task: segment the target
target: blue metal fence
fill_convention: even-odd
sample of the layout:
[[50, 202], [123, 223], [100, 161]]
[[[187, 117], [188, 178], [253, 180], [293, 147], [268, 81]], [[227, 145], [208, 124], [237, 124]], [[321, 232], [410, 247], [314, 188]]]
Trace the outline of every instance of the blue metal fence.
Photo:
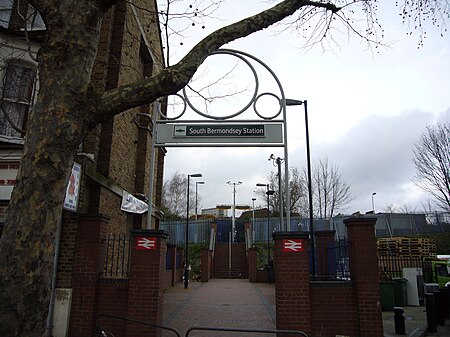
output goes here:
[[[377, 218], [375, 232], [377, 237], [398, 236], [407, 236], [425, 233], [432, 233], [450, 231], [450, 213], [413, 214], [383, 213], [379, 213], [374, 215], [365, 215]], [[218, 226], [216, 242], [228, 242], [228, 236], [231, 229], [231, 219], [225, 219], [189, 220], [189, 241], [192, 243], [200, 243], [209, 242], [211, 223], [215, 222]], [[255, 218], [253, 222], [252, 231], [252, 237], [254, 242], [266, 242], [268, 238], [271, 239], [272, 233], [280, 229], [278, 217], [271, 217], [269, 227], [267, 218]], [[335, 230], [337, 238], [343, 238], [347, 236], [347, 232], [343, 220], [351, 216], [345, 215], [340, 215], [329, 219], [314, 219], [314, 231], [333, 229]], [[186, 220], [162, 222], [159, 227], [169, 232], [169, 243], [176, 244], [183, 244], [185, 240]], [[310, 229], [309, 218], [297, 217], [291, 217], [291, 230], [309, 232]]]
[[309, 249], [309, 270], [311, 275], [315, 278], [321, 280], [350, 280], [351, 277], [349, 259], [349, 248], [350, 244], [345, 238], [331, 242], [324, 246], [319, 247], [315, 246], [315, 262], [314, 260], [316, 274], [313, 275], [313, 265], [311, 246]]
[[[211, 227], [211, 220], [210, 219], [206, 220], [189, 220], [189, 243], [200, 243], [209, 242], [210, 231]], [[160, 229], [168, 232], [169, 234], [168, 243], [172, 244], [176, 244], [180, 245], [185, 243], [186, 227], [186, 220], [179, 221], [175, 221], [165, 222], [160, 223]]]

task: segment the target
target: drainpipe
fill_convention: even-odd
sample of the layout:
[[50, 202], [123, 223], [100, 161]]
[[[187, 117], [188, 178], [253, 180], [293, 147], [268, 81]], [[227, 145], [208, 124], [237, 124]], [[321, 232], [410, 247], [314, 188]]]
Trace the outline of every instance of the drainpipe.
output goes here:
[[52, 337], [53, 322], [55, 301], [56, 290], [57, 270], [59, 254], [60, 247], [61, 235], [62, 220], [61, 220], [57, 229], [57, 232], [55, 240], [55, 251], [53, 265], [53, 271], [51, 285], [51, 293], [49, 306], [47, 320], [46, 324], [45, 337]]

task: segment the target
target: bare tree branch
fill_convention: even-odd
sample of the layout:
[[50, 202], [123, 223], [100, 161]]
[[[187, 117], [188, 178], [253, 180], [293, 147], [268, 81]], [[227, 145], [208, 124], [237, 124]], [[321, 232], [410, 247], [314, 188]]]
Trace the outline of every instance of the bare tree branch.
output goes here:
[[413, 160], [416, 170], [416, 174], [413, 180], [415, 184], [423, 190], [431, 195], [439, 207], [447, 211], [450, 211], [450, 124], [448, 121], [444, 123], [437, 123], [434, 127], [428, 126], [426, 132], [421, 137], [418, 143], [416, 143], [413, 150], [414, 156]]
[[309, 1], [286, 0], [279, 4], [254, 16], [242, 20], [238, 22], [222, 28], [212, 33], [200, 42], [179, 62], [175, 65], [167, 68], [158, 74], [148, 79], [120, 87], [105, 93], [101, 98], [99, 104], [99, 110], [97, 114], [96, 123], [110, 119], [114, 115], [131, 108], [141, 105], [150, 103], [158, 98], [176, 93], [187, 84], [199, 66], [211, 53], [230, 41], [247, 36], [254, 32], [264, 29], [290, 15], [300, 8], [307, 6], [312, 6], [325, 9], [335, 13], [340, 9], [333, 4]]

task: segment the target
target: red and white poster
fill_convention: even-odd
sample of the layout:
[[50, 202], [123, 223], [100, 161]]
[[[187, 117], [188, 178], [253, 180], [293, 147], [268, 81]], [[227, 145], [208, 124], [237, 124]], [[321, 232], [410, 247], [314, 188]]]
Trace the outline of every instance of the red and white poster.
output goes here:
[[75, 212], [77, 211], [79, 195], [80, 184], [81, 176], [81, 165], [75, 162], [74, 162], [68, 184], [66, 189], [66, 193], [64, 203], [64, 209]]
[[135, 249], [138, 250], [156, 250], [157, 246], [156, 245], [156, 237], [136, 237], [135, 245]]
[[0, 165], [0, 200], [9, 200], [11, 196], [12, 191], [16, 182], [16, 179], [19, 167], [19, 162], [2, 162]]
[[299, 252], [303, 252], [304, 250], [304, 240], [302, 239], [284, 239], [282, 242], [283, 246], [282, 247], [282, 252], [295, 252], [293, 253]]

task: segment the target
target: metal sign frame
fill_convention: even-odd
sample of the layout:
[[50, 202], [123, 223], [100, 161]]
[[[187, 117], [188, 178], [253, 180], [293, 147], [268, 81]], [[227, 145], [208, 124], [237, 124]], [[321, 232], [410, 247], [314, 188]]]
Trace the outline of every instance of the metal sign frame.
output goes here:
[[[227, 116], [213, 116], [196, 108], [191, 101], [186, 93], [186, 87], [182, 89], [182, 94], [174, 94], [182, 100], [184, 105], [180, 114], [174, 117], [168, 117], [161, 111], [159, 103], [154, 105], [155, 109], [152, 118], [154, 129], [152, 140], [151, 161], [149, 189], [149, 203], [147, 227], [151, 227], [152, 204], [155, 157], [155, 147], [284, 147], [284, 166], [285, 170], [284, 185], [286, 200], [286, 224], [284, 224], [282, 211], [280, 217], [282, 231], [290, 230], [290, 202], [289, 179], [289, 166], [287, 140], [286, 100], [281, 83], [275, 73], [263, 62], [251, 54], [231, 49], [220, 49], [210, 54], [215, 55], [221, 54], [233, 56], [241, 60], [250, 68], [255, 80], [255, 89], [251, 98], [244, 108]], [[166, 134], [180, 126], [199, 126], [201, 125], [213, 125], [217, 127], [231, 125], [241, 128], [248, 126], [263, 125], [265, 137], [267, 137], [266, 127], [279, 130], [281, 134], [279, 138], [274, 137], [273, 141], [254, 136], [246, 138], [239, 136], [222, 135], [221, 137], [197, 136], [174, 136], [173, 131], [171, 137]], [[270, 92], [259, 93], [259, 80], [257, 72], [252, 62], [256, 62], [264, 68], [274, 79], [279, 91], [278, 95]], [[257, 100], [265, 96], [270, 96], [278, 100], [279, 108], [274, 115], [268, 117], [261, 114], [256, 107]], [[194, 120], [182, 119], [188, 107], [204, 119]], [[234, 119], [252, 107], [257, 119]], [[164, 133], [164, 138], [159, 134]]]

